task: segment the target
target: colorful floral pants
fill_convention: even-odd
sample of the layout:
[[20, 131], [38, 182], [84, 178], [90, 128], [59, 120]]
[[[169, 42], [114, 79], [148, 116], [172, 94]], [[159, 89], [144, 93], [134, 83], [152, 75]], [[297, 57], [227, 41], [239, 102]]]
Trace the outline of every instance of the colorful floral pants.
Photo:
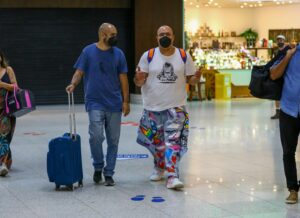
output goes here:
[[184, 153], [187, 151], [187, 145], [189, 121], [188, 114], [185, 109], [185, 107], [176, 107], [164, 111], [156, 112], [144, 110], [143, 113], [138, 131], [137, 142], [148, 149], [152, 153], [154, 160], [155, 169], [162, 172], [167, 171], [167, 176], [170, 177], [170, 176], [179, 177], [179, 162]]

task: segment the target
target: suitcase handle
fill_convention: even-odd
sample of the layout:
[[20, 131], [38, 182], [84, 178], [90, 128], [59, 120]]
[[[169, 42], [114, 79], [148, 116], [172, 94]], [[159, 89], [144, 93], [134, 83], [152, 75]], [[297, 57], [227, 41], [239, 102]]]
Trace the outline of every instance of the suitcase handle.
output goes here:
[[[68, 92], [68, 99], [69, 113], [69, 117], [70, 133], [70, 137], [75, 140], [76, 140], [76, 128], [75, 113], [74, 96], [73, 92], [71, 93]], [[71, 109], [72, 107], [72, 111]]]

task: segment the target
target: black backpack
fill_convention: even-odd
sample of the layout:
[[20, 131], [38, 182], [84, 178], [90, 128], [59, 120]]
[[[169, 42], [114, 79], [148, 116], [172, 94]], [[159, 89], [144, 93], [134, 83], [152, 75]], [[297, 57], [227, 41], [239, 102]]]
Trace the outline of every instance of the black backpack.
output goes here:
[[270, 77], [270, 69], [274, 64], [277, 61], [282, 60], [285, 56], [287, 52], [287, 51], [292, 48], [290, 46], [286, 46], [283, 50], [279, 51], [277, 55], [265, 65], [263, 66], [253, 66], [253, 68], [251, 74], [251, 80], [249, 85], [250, 93], [255, 97], [265, 99], [276, 100], [280, 100], [284, 81], [283, 76], [280, 78], [276, 80], [272, 80]]
[[253, 66], [253, 68], [251, 74], [251, 80], [249, 85], [250, 93], [255, 97], [265, 99], [276, 100], [280, 100], [284, 81], [283, 77], [280, 78], [276, 80], [272, 80], [270, 77], [270, 69], [264, 66]]

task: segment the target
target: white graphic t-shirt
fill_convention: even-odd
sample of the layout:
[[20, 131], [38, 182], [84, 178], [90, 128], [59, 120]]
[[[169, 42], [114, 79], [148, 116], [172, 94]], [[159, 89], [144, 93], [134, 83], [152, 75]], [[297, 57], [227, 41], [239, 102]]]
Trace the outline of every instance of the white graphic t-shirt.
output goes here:
[[148, 76], [146, 82], [142, 87], [141, 92], [142, 90], [143, 105], [146, 110], [155, 111], [161, 111], [172, 108], [186, 105], [186, 100], [187, 96], [186, 91], [186, 76], [194, 75], [196, 71], [195, 66], [190, 55], [187, 52], [187, 59], [185, 64], [181, 56], [180, 51], [176, 47], [174, 54], [170, 56], [165, 56], [161, 54], [158, 46], [155, 50], [153, 58], [149, 64], [147, 59], [148, 55], [148, 51], [143, 54], [140, 60], [138, 65], [141, 71], [148, 73]]

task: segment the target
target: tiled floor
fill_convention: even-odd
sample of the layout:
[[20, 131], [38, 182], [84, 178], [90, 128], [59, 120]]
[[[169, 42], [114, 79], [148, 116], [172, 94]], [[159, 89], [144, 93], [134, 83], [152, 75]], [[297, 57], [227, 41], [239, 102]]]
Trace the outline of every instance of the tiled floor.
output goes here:
[[[181, 162], [181, 177], [187, 187], [182, 191], [174, 191], [165, 189], [165, 182], [149, 182], [148, 178], [152, 171], [152, 158], [126, 160], [122, 159], [118, 160], [115, 178], [117, 185], [113, 187], [106, 187], [102, 185], [94, 185], [92, 181], [93, 170], [91, 164], [87, 130], [88, 126], [87, 115], [82, 104], [77, 106], [77, 129], [82, 137], [82, 148], [84, 175], [84, 187], [71, 192], [54, 190], [54, 184], [49, 183], [46, 170], [46, 156], [50, 139], [60, 135], [68, 130], [67, 106], [42, 106], [36, 111], [19, 119], [12, 145], [13, 157], [14, 162], [12, 170], [7, 178], [0, 178], [0, 217], [52, 217], [150, 217], [228, 217], [265, 218], [300, 217], [300, 203], [295, 205], [287, 205], [283, 202], [287, 194], [282, 163], [282, 153], [279, 136], [278, 125], [278, 120], [269, 120], [274, 111], [273, 102], [249, 99], [218, 102], [193, 102], [188, 105], [190, 116], [190, 127], [189, 150]], [[149, 153], [135, 142], [137, 127], [128, 123], [122, 126], [122, 133], [119, 150], [119, 154], [147, 154]], [[124, 122], [130, 121], [137, 123], [141, 114], [142, 109], [141, 105], [132, 105], [131, 115], [123, 119]], [[130, 199], [138, 195], [145, 195], [144, 200], [135, 202]], [[165, 201], [161, 203], [152, 203], [152, 197], [162, 197]], [[300, 160], [300, 153], [297, 153], [297, 159]]]

